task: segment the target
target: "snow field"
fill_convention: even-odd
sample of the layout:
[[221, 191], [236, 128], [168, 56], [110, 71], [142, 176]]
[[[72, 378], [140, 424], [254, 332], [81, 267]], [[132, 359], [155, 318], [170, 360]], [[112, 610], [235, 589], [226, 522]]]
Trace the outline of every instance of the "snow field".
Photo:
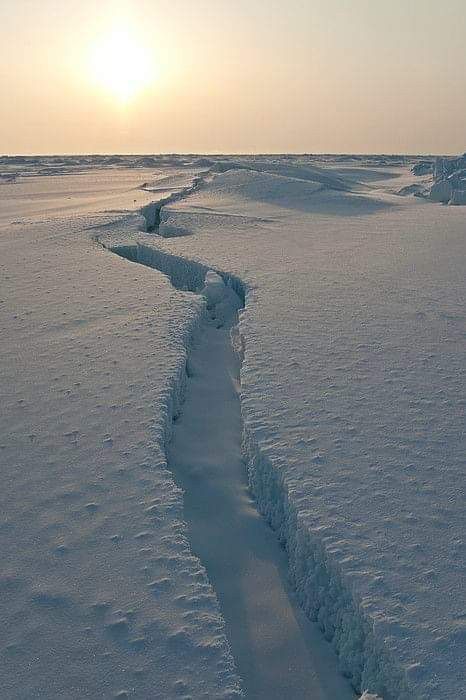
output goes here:
[[352, 191], [307, 188], [307, 175], [293, 190], [293, 182], [252, 168], [226, 171], [186, 200], [164, 210], [166, 225], [192, 228], [190, 237], [157, 240], [156, 245], [175, 256], [182, 256], [241, 278], [248, 289], [248, 300], [239, 324], [244, 347], [241, 393], [245, 449], [251, 485], [260, 508], [288, 548], [290, 570], [303, 606], [318, 622], [339, 653], [343, 670], [358, 689], [377, 693], [388, 700], [414, 698], [429, 700], [463, 692], [464, 542], [464, 462], [463, 458], [464, 376], [464, 225], [460, 214], [416, 199], [401, 199], [394, 194], [394, 174], [383, 172], [362, 191], [363, 171]]
[[[233, 698], [242, 694], [216, 598], [202, 565], [189, 548], [183, 516], [182, 494], [167, 469], [165, 451], [171, 435], [173, 417], [179, 413], [186, 382], [186, 350], [205, 310], [201, 297], [177, 292], [163, 276], [122, 260], [89, 240], [95, 229], [84, 230], [100, 219], [56, 220], [1, 231], [2, 280], [1, 333], [4, 383], [1, 450], [2, 474], [0, 540], [2, 551], [0, 609], [1, 694], [4, 699], [39, 697]], [[120, 226], [125, 230], [129, 222], [125, 215]]]
[[[464, 441], [464, 223], [459, 210], [395, 196], [397, 175], [407, 189], [415, 185], [403, 164], [392, 159], [324, 158], [319, 162], [259, 158], [202, 160], [197, 166], [217, 171], [161, 211], [158, 202], [149, 207], [154, 233], [138, 234], [143, 218], [125, 214], [118, 225], [101, 217], [13, 226], [1, 239], [6, 283], [2, 308], [8, 392], [2, 445], [5, 517], [0, 532], [6, 556], [2, 579], [5, 615], [2, 682], [7, 697], [53, 696], [138, 696], [233, 697], [241, 692], [213, 589], [188, 542], [180, 492], [166, 468], [166, 453], [186, 390], [186, 358], [206, 311], [198, 294], [204, 287], [211, 307], [222, 291], [217, 274], [246, 302], [236, 340], [244, 356], [241, 378], [244, 453], [256, 502], [286, 547], [291, 577], [303, 608], [318, 624], [339, 654], [342, 668], [356, 687], [392, 700], [458, 698], [464, 690]], [[120, 256], [163, 271], [175, 289], [154, 272], [128, 263], [88, 241], [93, 235]], [[192, 177], [193, 162], [177, 162]], [[191, 185], [181, 173], [179, 191]]]
[[243, 305], [244, 289], [240, 281], [180, 257], [168, 255], [149, 245], [138, 242], [137, 245], [109, 245], [112, 251], [133, 261], [163, 271], [177, 288], [202, 292], [213, 320], [205, 318], [194, 334], [194, 347], [188, 356], [188, 376], [194, 385], [181, 409], [174, 428], [174, 439], [168, 447], [168, 463], [184, 493], [184, 515], [189, 525], [191, 547], [206, 566], [209, 578], [219, 598], [229, 637], [248, 698], [291, 698], [352, 698], [350, 688], [336, 670], [335, 659], [319, 638], [319, 632], [302, 619], [297, 625], [300, 613], [277, 572], [277, 567], [285, 575], [286, 561], [274, 538], [256, 512], [246, 489], [246, 476], [241, 454], [241, 424], [239, 402], [235, 391], [237, 366], [230, 336], [236, 325], [236, 313]]

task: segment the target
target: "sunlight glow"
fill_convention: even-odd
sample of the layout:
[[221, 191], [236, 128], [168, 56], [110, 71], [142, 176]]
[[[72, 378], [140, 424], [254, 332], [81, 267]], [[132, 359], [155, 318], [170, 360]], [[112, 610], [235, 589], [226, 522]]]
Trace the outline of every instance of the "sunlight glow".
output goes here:
[[90, 63], [90, 70], [92, 79], [99, 87], [111, 93], [119, 102], [126, 103], [133, 98], [155, 79], [155, 70], [151, 53], [125, 28], [117, 28], [101, 39], [91, 52]]

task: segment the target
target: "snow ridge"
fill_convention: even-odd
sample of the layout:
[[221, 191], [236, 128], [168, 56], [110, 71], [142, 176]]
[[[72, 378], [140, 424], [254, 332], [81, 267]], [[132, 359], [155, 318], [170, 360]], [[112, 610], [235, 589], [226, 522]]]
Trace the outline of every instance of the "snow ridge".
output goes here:
[[416, 697], [397, 671], [395, 660], [390, 659], [387, 650], [383, 648], [383, 640], [376, 637], [364, 612], [363, 605], [353, 595], [337, 566], [332, 562], [325, 548], [325, 532], [307, 526], [305, 513], [299, 511], [293, 499], [293, 485], [285, 482], [281, 475], [281, 469], [264, 454], [254, 434], [254, 428], [245, 417], [243, 410], [243, 451], [248, 470], [249, 482], [259, 510], [276, 532], [288, 555], [290, 578], [297, 593], [300, 604], [308, 616], [317, 622], [327, 640], [331, 641], [339, 657], [341, 670], [348, 677], [357, 693], [368, 689], [377, 693], [386, 700], [412, 700]]

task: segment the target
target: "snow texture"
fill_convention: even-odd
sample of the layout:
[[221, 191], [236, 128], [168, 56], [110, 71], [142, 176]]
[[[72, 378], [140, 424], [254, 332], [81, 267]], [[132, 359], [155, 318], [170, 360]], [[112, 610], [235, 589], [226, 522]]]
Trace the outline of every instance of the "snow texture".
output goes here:
[[[409, 182], [409, 172], [388, 160], [390, 177], [381, 170], [379, 179], [365, 180], [363, 161], [352, 191], [309, 181], [306, 164], [304, 179], [279, 174], [277, 160], [269, 168], [247, 160], [247, 168], [226, 170], [196, 194], [165, 211], [166, 224], [191, 227], [192, 236], [162, 241], [165, 251], [234, 273], [250, 289], [240, 324], [245, 359], [241, 374], [244, 447], [251, 487], [259, 507], [287, 549], [291, 576], [305, 611], [317, 621], [340, 655], [341, 667], [359, 691], [366, 689], [389, 699], [460, 697], [464, 687], [464, 468], [464, 223], [460, 211], [437, 209], [423, 200], [396, 198], [392, 193], [397, 178]], [[348, 182], [347, 165], [327, 163], [329, 179]]]
[[[214, 591], [198, 558], [190, 550], [183, 515], [182, 495], [166, 465], [166, 448], [171, 436], [173, 417], [179, 413], [186, 381], [187, 347], [205, 309], [201, 297], [179, 292], [162, 276], [113, 255], [93, 241], [97, 226], [119, 225], [122, 231], [140, 227], [141, 217], [133, 214], [84, 216], [79, 205], [75, 217], [35, 218], [31, 221], [3, 226], [0, 235], [2, 278], [1, 315], [2, 373], [2, 410], [0, 521], [1, 570], [0, 575], [0, 695], [6, 699], [46, 698], [234, 698], [242, 693]], [[5, 216], [9, 216], [10, 202], [6, 201]], [[21, 219], [19, 206], [14, 217]]]
[[[207, 306], [218, 298], [219, 276], [241, 299], [240, 323], [243, 454], [254, 499], [287, 551], [289, 574], [302, 608], [322, 629], [356, 690], [391, 700], [437, 700], [464, 695], [465, 621], [464, 366], [465, 239], [462, 209], [437, 207], [423, 199], [397, 196], [397, 192], [416, 183], [410, 169], [421, 160], [387, 156], [291, 157], [90, 157], [63, 159], [1, 159], [2, 330], [5, 384], [2, 460], [2, 669], [0, 678], [4, 697], [234, 697], [242, 693], [215, 593], [188, 542], [180, 491], [166, 467], [166, 451], [185, 391], [187, 351]], [[81, 201], [65, 202], [67, 182], [71, 193], [93, 168], [109, 183], [124, 177], [123, 213], [101, 211], [123, 194], [107, 184], [93, 197], [85, 187]], [[460, 191], [463, 163], [434, 166], [434, 177]], [[148, 205], [142, 217], [127, 211]], [[46, 199], [53, 181], [60, 190]]]

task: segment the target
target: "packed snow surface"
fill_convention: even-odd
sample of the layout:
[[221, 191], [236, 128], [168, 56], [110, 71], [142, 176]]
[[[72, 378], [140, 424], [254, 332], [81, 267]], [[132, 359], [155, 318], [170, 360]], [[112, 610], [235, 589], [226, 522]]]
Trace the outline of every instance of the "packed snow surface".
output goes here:
[[[349, 167], [341, 161], [311, 164], [326, 169], [327, 183], [309, 181], [306, 163], [304, 179], [279, 174], [276, 160], [268, 172], [262, 160], [258, 169], [252, 161], [246, 168], [226, 170], [190, 197], [164, 210], [161, 237], [153, 242], [159, 249], [237, 275], [249, 291], [240, 326], [245, 351], [241, 377], [244, 444], [251, 486], [259, 506], [286, 545], [292, 577], [305, 610], [318, 621], [339, 652], [342, 667], [359, 690], [367, 689], [386, 698], [437, 698], [464, 693], [465, 617], [464, 550], [464, 335], [465, 259], [464, 214], [461, 209], [438, 207], [421, 199], [396, 197], [397, 180], [409, 182], [409, 170], [397, 165], [380, 166], [380, 178], [364, 176], [364, 164]], [[187, 228], [193, 235], [167, 239], [163, 237], [164, 225]], [[353, 178], [353, 187], [342, 189], [339, 183]]]
[[[57, 212], [57, 189], [69, 187], [70, 179], [54, 175], [53, 209], [48, 218], [19, 207], [13, 221], [0, 228], [1, 276], [2, 411], [0, 515], [0, 695], [4, 700], [39, 698], [233, 698], [242, 694], [216, 597], [200, 561], [191, 553], [184, 522], [182, 495], [165, 463], [172, 418], [181, 409], [187, 349], [203, 308], [202, 298], [178, 292], [163, 275], [132, 265], [98, 246], [93, 239], [97, 227], [118, 221], [123, 230], [141, 225], [143, 218], [132, 214], [83, 215], [79, 201], [74, 215], [64, 219]], [[4, 222], [13, 207], [10, 188], [24, 187], [21, 178], [17, 184], [0, 185], [0, 215]], [[127, 175], [117, 172], [104, 200]], [[99, 171], [91, 174], [86, 189], [105, 176]], [[35, 177], [27, 180], [41, 190]]]
[[[466, 642], [464, 444], [465, 234], [464, 209], [398, 195], [429, 171], [423, 160], [405, 157], [90, 157], [0, 159], [0, 221], [4, 403], [1, 450], [2, 461], [1, 684], [4, 698], [56, 697], [231, 698], [242, 693], [228, 613], [221, 591], [196, 545], [187, 483], [186, 512], [169, 463], [188, 455], [186, 439], [176, 442], [183, 423], [183, 398], [186, 394], [186, 428], [196, 452], [195, 404], [190, 414], [186, 358], [211, 306], [226, 323], [231, 305], [223, 292], [225, 282], [244, 304], [234, 338], [241, 360], [242, 453], [256, 506], [272, 526], [286, 550], [290, 580], [303, 610], [315, 620], [339, 656], [340, 667], [358, 692], [391, 700], [429, 700], [464, 696]], [[342, 698], [328, 687], [322, 698]], [[69, 201], [78, 186], [83, 196]], [[181, 415], [179, 430], [171, 421]]]

